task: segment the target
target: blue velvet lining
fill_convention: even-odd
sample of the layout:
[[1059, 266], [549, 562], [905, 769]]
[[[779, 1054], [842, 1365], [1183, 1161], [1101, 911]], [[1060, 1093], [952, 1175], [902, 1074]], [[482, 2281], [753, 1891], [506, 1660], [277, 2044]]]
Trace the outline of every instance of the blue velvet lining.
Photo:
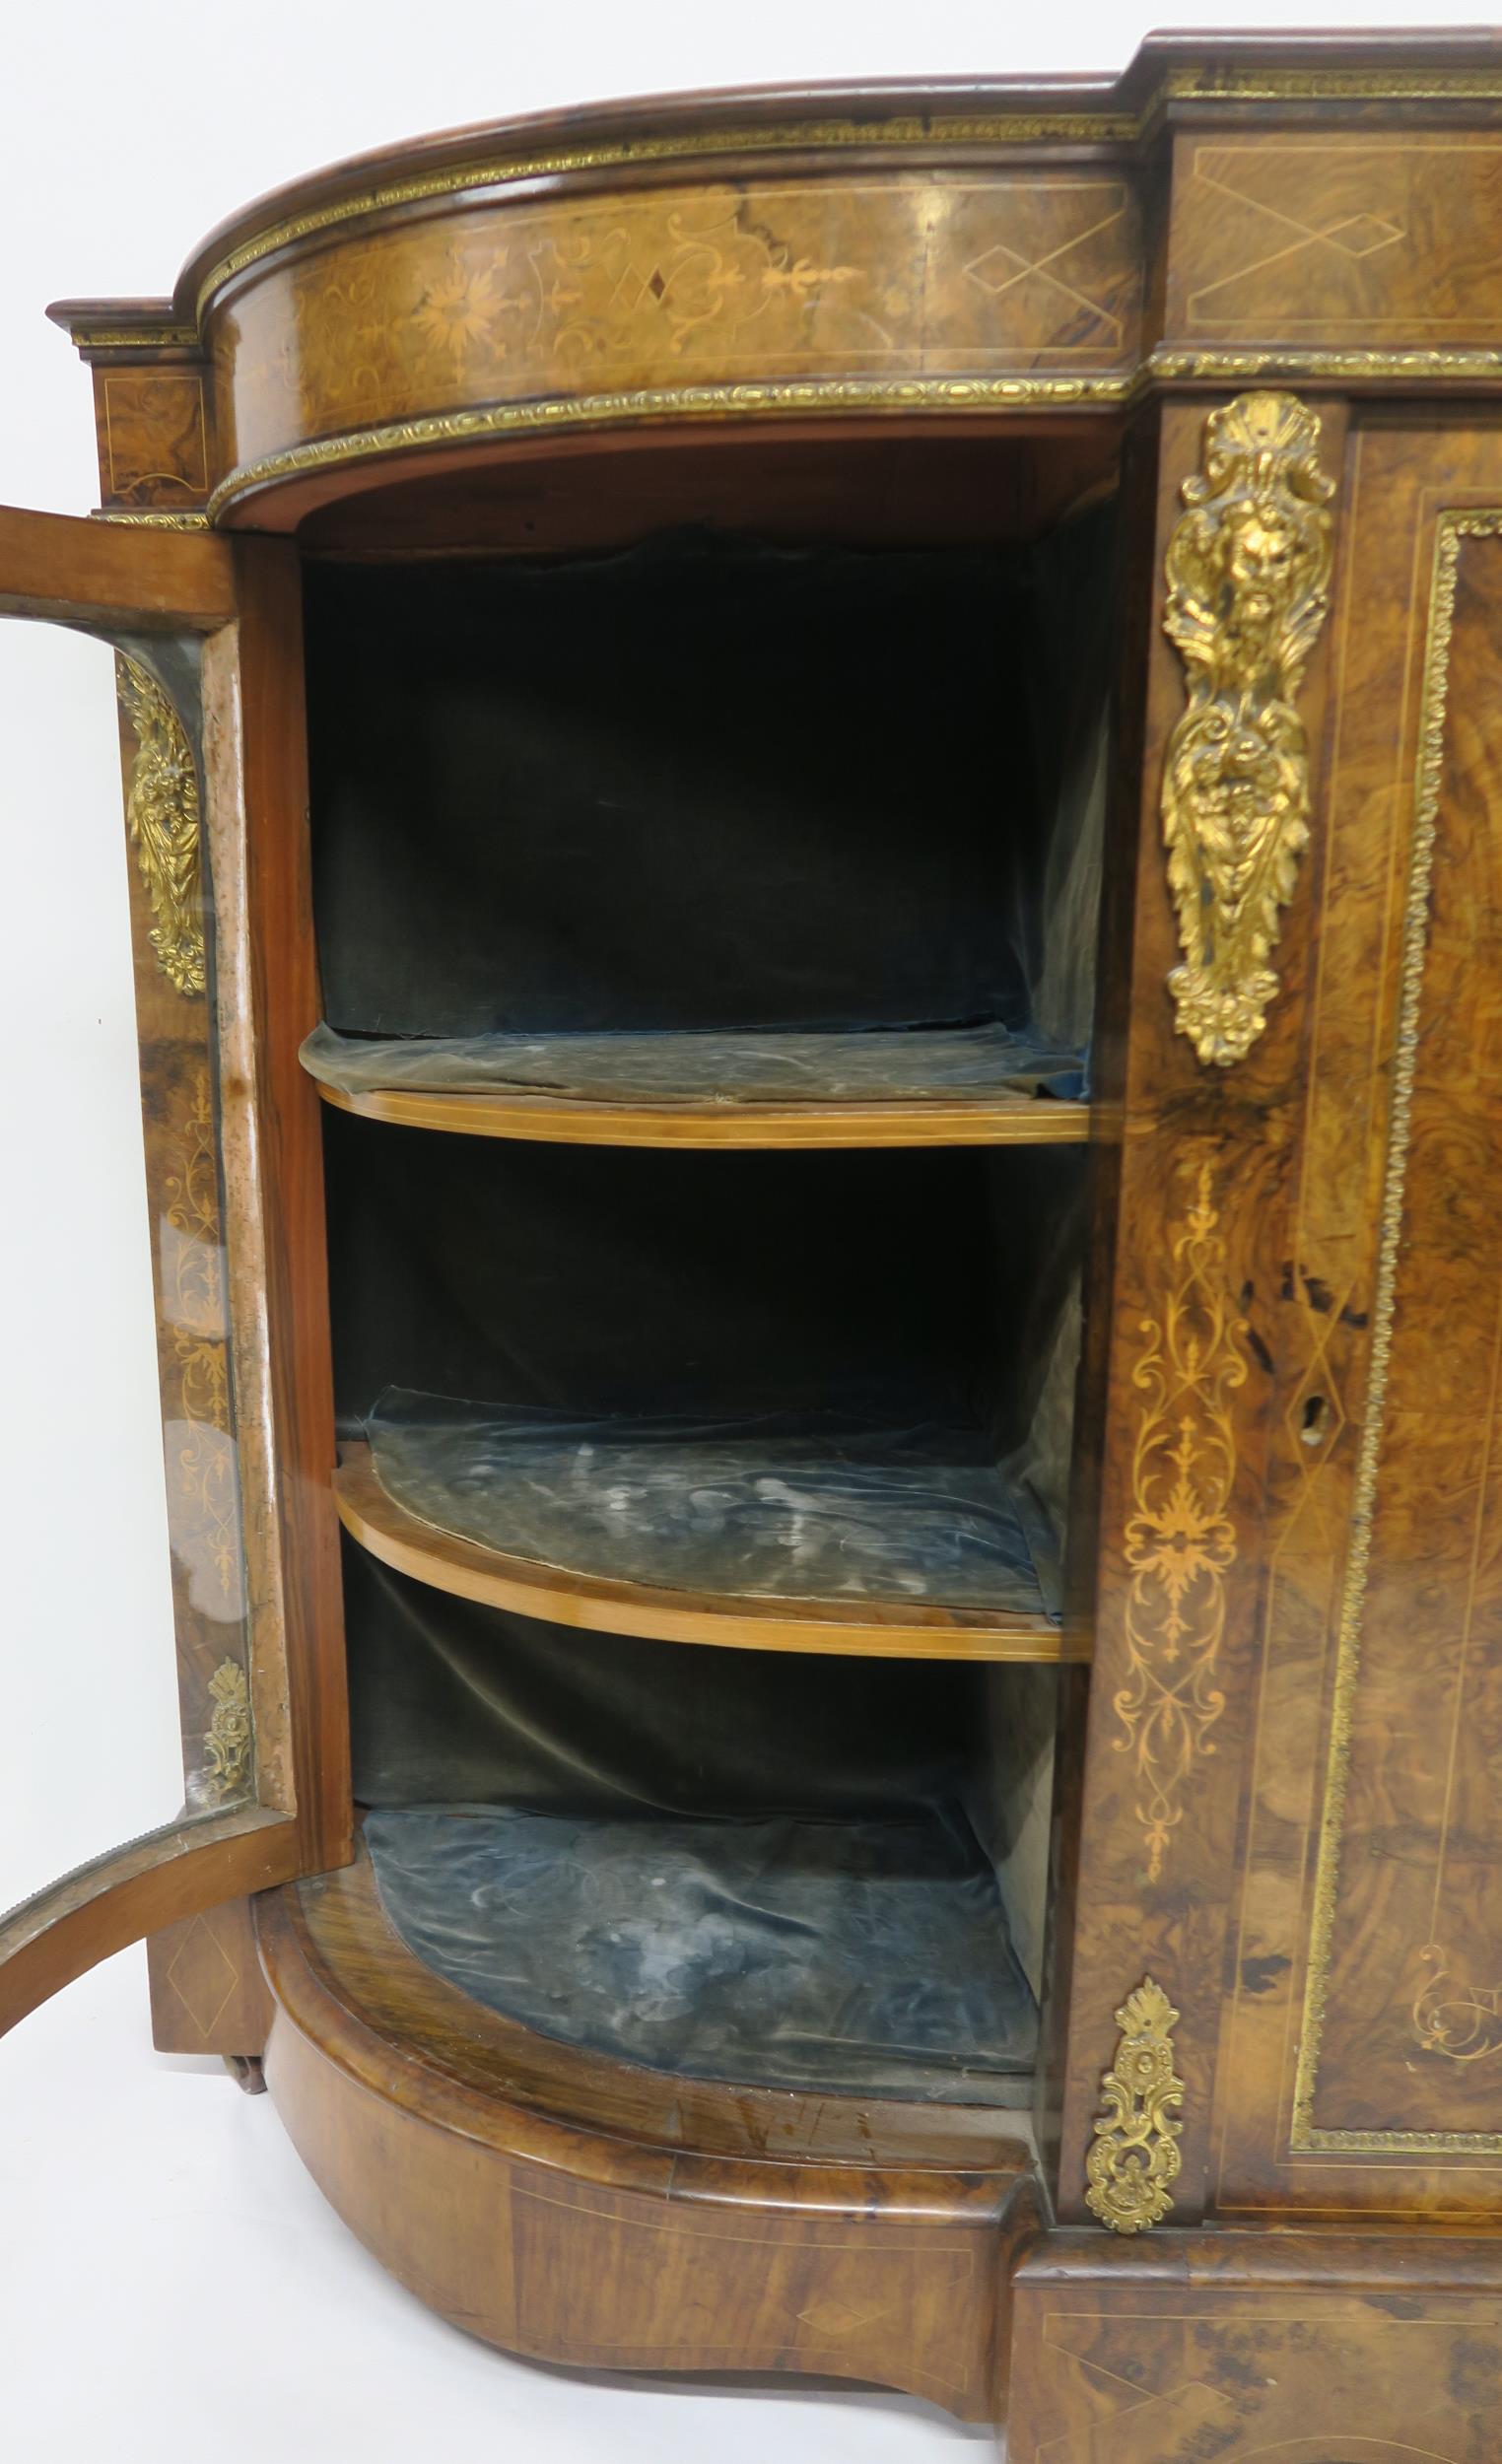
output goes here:
[[578, 1819], [479, 1805], [423, 1805], [373, 1811], [365, 1827], [381, 1898], [395, 1930], [418, 1957], [484, 2006], [559, 2041], [672, 2074], [760, 2086], [979, 2104], [1012, 2104], [1036, 2054], [1036, 2011], [1008, 1938], [993, 1872], [967, 1824], [938, 1811], [890, 1821]]
[[769, 1412], [711, 1422], [658, 1414], [589, 1418], [535, 1407], [505, 1409], [392, 1388], [380, 1398], [368, 1422], [377, 1475], [388, 1494], [422, 1520], [490, 1547], [586, 1575], [758, 1599], [905, 1602], [1036, 1614], [1054, 1608], [1054, 1540], [1041, 1506], [995, 1463], [993, 1444], [982, 1429], [895, 1428], [832, 1413], [805, 1414], [799, 1426]]

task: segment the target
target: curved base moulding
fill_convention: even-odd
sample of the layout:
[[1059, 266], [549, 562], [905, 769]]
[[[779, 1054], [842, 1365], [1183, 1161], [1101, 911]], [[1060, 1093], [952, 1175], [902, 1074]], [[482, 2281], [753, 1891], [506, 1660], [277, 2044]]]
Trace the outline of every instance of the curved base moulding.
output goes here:
[[1040, 2227], [1032, 2156], [1017, 2119], [973, 2107], [919, 2106], [679, 2081], [554, 2044], [488, 2012], [415, 1960], [384, 1918], [363, 1845], [355, 1867], [268, 1894], [256, 1904], [260, 1951], [275, 2008], [265, 2064], [267, 2087], [294, 2143], [324, 2194], [368, 2249], [416, 2295], [454, 2324], [512, 2354], [590, 2368], [830, 2375], [903, 2389], [971, 2422], [1000, 2419], [1010, 2267]]

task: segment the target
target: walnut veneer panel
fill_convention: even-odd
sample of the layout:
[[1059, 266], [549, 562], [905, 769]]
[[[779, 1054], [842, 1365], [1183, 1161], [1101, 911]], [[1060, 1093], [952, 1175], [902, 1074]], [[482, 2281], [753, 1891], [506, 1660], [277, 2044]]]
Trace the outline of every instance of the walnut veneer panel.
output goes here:
[[1347, 475], [1348, 577], [1336, 627], [1339, 714], [1331, 748], [1329, 853], [1320, 899], [1321, 967], [1312, 992], [1310, 1071], [1280, 1314], [1262, 1677], [1249, 1765], [1249, 1828], [1224, 2062], [1217, 2165], [1221, 2210], [1492, 2214], [1502, 2205], [1502, 1831], [1495, 1778], [1502, 1751], [1502, 776], [1495, 751], [1496, 645], [1502, 629], [1502, 439], [1494, 431], [1371, 429], [1355, 438]]
[[1358, 129], [1317, 134], [1245, 130], [1224, 136], [1195, 133], [1176, 141], [1164, 334], [1172, 341], [1337, 346], [1422, 345], [1431, 348], [1494, 343], [1502, 326], [1502, 262], [1495, 240], [1502, 208], [1502, 133], [1435, 127], [1411, 133]]
[[[1173, 2221], [1191, 2222], [1205, 2202], [1229, 1910], [1263, 1584], [1263, 1510], [1287, 1252], [1286, 1211], [1302, 1094], [1302, 1015], [1311, 964], [1312, 879], [1307, 856], [1296, 869], [1273, 959], [1279, 985], [1250, 1051], [1227, 1066], [1200, 1060], [1166, 989], [1182, 950], [1163, 848], [1162, 787], [1171, 735], [1186, 707], [1185, 669], [1163, 630], [1165, 553], [1206, 450], [1206, 408], [1170, 405], [1135, 458], [1127, 511], [1145, 582], [1126, 658], [1108, 906], [1125, 942], [1123, 908], [1131, 901], [1130, 962], [1108, 992], [1108, 1032], [1098, 1039], [1097, 1086], [1103, 1105], [1123, 1107], [1124, 1141], [1102, 1178], [1093, 1244], [1085, 1373], [1103, 1392], [1104, 1458], [1098, 1470], [1098, 1543], [1076, 1501], [1070, 1526], [1096, 1543], [1094, 1648], [1064, 2075], [1058, 2212], [1081, 2222], [1102, 2076], [1118, 2053], [1117, 2011], [1151, 1976], [1179, 2012], [1175, 2061], [1185, 2088]], [[1225, 727], [1196, 757], [1206, 827], [1240, 790], [1243, 734]], [[1330, 663], [1329, 627], [1311, 629], [1312, 651], [1298, 697], [1318, 808], [1320, 729]], [[1325, 409], [1315, 444], [1327, 479], [1341, 470], [1343, 413]]]
[[1135, 359], [1141, 283], [1135, 199], [1125, 172], [1086, 164], [1077, 169], [753, 177], [591, 196], [456, 204], [267, 261], [208, 313], [222, 467], [230, 471], [343, 433], [465, 415], [494, 405], [564, 405], [594, 395], [691, 397], [693, 388], [935, 376], [958, 379], [1123, 371]]
[[202, 506], [209, 489], [209, 447], [206, 432], [203, 372], [199, 368], [169, 363], [158, 365], [104, 366], [95, 369], [95, 395], [102, 505], [113, 508], [158, 508], [185, 513]]
[[1108, 2245], [1069, 2233], [1049, 2236], [1014, 2277], [1013, 2370], [1007, 2452], [1012, 2464], [1493, 2464], [1502, 2410], [1502, 2280], [1495, 2245], [1442, 2237], [1432, 2241], [1168, 2233], [1145, 2245]]
[[153, 2041], [159, 2052], [258, 2058], [264, 2048], [272, 2007], [260, 1970], [249, 1900], [238, 1897], [198, 1913], [150, 1937], [147, 1944]]

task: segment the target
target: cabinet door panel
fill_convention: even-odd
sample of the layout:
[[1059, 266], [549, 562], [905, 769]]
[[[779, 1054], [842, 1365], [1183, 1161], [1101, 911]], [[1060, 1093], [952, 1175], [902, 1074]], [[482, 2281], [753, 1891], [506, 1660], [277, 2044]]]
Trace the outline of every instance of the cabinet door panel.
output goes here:
[[[349, 1823], [335, 1528], [326, 1481], [333, 1457], [315, 1099], [296, 1068], [296, 1042], [317, 1014], [306, 876], [301, 657], [295, 551], [189, 532], [0, 511], [0, 612], [71, 626], [114, 645], [125, 781], [132, 935], [182, 1768], [181, 1807], [145, 1835], [91, 1859], [0, 1922], [0, 2025], [121, 1944], [224, 1899], [341, 1860]], [[8, 1652], [76, 1657], [61, 1581], [52, 1634], [44, 1614], [7, 1621]], [[108, 1479], [108, 1448], [85, 1454], [85, 1481]], [[92, 1703], [86, 1676], [76, 1686], [76, 1726], [86, 1731]], [[14, 1153], [16, 1185], [28, 1186], [28, 1156]]]
[[1496, 747], [1502, 676], [1502, 443], [1493, 432], [1372, 425], [1357, 434], [1351, 460], [1349, 587], [1339, 624], [1342, 693], [1331, 752], [1321, 980], [1310, 1007], [1307, 1104], [1293, 1219], [1284, 1369], [1268, 1489], [1269, 1578], [1221, 2097], [1218, 2202], [1221, 2212], [1493, 2216], [1502, 2202], [1502, 774]]

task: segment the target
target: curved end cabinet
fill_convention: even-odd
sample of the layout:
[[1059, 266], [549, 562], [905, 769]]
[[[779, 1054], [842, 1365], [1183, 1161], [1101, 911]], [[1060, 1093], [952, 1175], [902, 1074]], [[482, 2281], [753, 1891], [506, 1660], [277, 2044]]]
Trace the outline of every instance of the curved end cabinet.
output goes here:
[[424, 2301], [506, 2350], [587, 2367], [803, 2372], [892, 2384], [1007, 2430], [1016, 2464], [1405, 2455], [1478, 2464], [1502, 2416], [1499, 1416], [1501, 804], [1492, 750], [1502, 618], [1502, 46], [1485, 36], [1153, 37], [1119, 80], [879, 86], [676, 99], [460, 131], [334, 168], [247, 208], [194, 253], [171, 299], [59, 305], [96, 385], [101, 517], [0, 516], [0, 607], [107, 636], [118, 661], [184, 1750], [184, 1816], [29, 1902], [0, 1927], [0, 2022], [129, 1938], [148, 1934], [158, 2043], [255, 2063], [309, 2168], [356, 2232]]

